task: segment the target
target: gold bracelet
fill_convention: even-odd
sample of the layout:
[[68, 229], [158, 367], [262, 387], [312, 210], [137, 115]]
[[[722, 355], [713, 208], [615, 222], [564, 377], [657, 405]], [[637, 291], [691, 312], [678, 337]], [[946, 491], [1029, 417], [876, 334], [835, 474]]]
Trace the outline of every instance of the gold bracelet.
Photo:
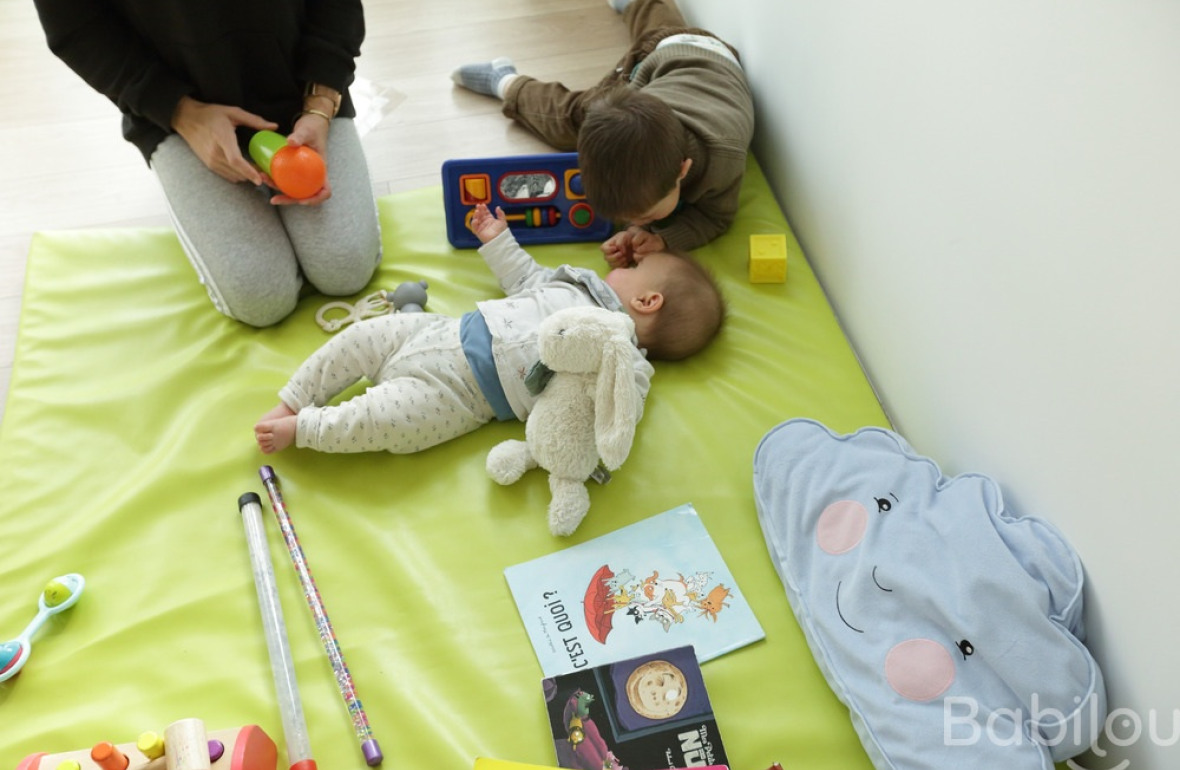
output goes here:
[[304, 97], [318, 97], [326, 99], [332, 103], [333, 107], [331, 117], [335, 117], [340, 108], [342, 95], [338, 91], [334, 95], [327, 93], [320, 92], [321, 85], [313, 82], [308, 82], [305, 87]]
[[321, 117], [330, 123], [332, 119], [332, 116], [325, 112], [314, 108], [305, 108], [300, 112], [298, 117], [301, 117], [305, 115], [315, 115]]

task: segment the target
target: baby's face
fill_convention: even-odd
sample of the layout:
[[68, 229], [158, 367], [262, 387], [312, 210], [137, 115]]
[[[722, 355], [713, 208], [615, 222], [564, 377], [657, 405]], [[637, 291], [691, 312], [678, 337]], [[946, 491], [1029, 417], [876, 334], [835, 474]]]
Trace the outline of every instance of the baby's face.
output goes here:
[[625, 306], [630, 300], [651, 291], [660, 291], [665, 282], [665, 277], [678, 257], [664, 252], [658, 252], [639, 257], [639, 262], [632, 266], [613, 269], [605, 277], [605, 282], [617, 293]]

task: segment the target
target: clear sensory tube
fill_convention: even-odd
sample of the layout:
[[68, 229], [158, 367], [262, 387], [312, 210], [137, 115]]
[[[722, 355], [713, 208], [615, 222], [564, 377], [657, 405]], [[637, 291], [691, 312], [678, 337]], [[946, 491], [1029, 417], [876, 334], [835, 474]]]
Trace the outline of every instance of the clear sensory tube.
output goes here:
[[288, 759], [291, 770], [315, 770], [315, 762], [312, 758], [307, 729], [288, 642], [272, 564], [263, 527], [261, 501], [256, 493], [245, 493], [238, 500], [250, 554], [254, 578], [287, 748]]

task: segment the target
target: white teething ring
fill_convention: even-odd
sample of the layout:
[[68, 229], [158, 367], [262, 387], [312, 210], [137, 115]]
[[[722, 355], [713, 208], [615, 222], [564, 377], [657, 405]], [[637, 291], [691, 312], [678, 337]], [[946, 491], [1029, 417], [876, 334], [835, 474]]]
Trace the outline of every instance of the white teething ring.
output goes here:
[[[387, 313], [390, 306], [384, 292], [378, 291], [364, 297], [354, 304], [346, 301], [335, 301], [324, 304], [316, 313], [316, 321], [326, 332], [334, 332], [349, 324], [371, 317]], [[342, 317], [329, 319], [325, 317], [328, 311], [341, 310], [347, 314]]]

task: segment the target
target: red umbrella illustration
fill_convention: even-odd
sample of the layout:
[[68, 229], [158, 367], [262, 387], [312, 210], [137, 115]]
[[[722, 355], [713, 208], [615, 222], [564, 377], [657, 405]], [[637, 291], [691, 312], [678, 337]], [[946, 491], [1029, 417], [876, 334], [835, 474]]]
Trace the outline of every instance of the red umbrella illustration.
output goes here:
[[587, 588], [584, 599], [584, 613], [587, 626], [592, 636], [600, 643], [605, 644], [607, 636], [612, 629], [613, 611], [613, 592], [608, 586], [608, 581], [615, 575], [608, 565], [603, 565], [592, 577]]

